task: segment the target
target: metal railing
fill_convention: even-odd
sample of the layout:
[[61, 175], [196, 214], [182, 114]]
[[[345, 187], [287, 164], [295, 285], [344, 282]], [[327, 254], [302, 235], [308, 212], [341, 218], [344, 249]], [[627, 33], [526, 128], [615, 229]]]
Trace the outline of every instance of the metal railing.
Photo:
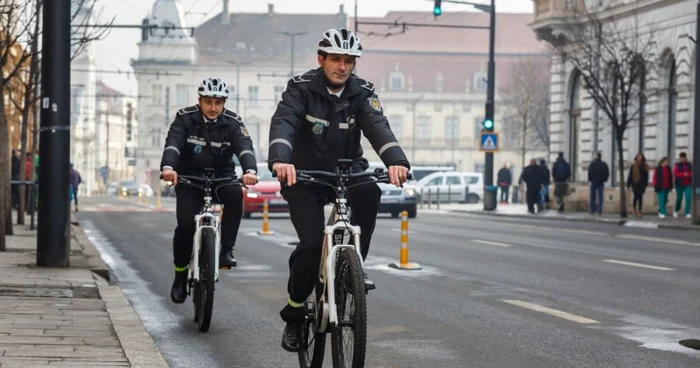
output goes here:
[[[37, 208], [38, 185], [38, 181], [33, 181], [11, 180], [10, 182], [11, 186], [14, 185], [29, 187], [31, 189], [27, 192], [25, 189], [25, 202], [28, 201], [29, 205], [25, 207], [30, 216], [30, 230], [35, 230], [35, 215]], [[18, 201], [20, 200], [18, 192]]]

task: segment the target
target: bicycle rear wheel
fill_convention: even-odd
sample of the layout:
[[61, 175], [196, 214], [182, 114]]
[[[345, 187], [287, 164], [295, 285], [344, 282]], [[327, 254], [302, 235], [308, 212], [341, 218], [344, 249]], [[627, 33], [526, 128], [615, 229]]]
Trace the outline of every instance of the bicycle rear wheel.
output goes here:
[[357, 254], [354, 250], [343, 249], [339, 254], [336, 265], [335, 291], [338, 316], [338, 326], [331, 328], [331, 342], [334, 368], [364, 368], [366, 348], [367, 322], [366, 297], [362, 268]]
[[318, 332], [319, 326], [324, 316], [322, 316], [323, 309], [321, 303], [323, 296], [323, 290], [324, 284], [317, 282], [313, 291], [307, 299], [305, 306], [307, 313], [307, 318], [302, 328], [302, 336], [303, 348], [298, 354], [300, 367], [305, 368], [321, 368], [323, 364], [326, 341], [326, 334]]
[[212, 316], [215, 284], [215, 270], [216, 266], [215, 241], [215, 234], [212, 228], [203, 228], [201, 235], [201, 242], [199, 260], [199, 280], [195, 285], [195, 295], [194, 299], [195, 307], [195, 317], [200, 331], [205, 332], [209, 329]]

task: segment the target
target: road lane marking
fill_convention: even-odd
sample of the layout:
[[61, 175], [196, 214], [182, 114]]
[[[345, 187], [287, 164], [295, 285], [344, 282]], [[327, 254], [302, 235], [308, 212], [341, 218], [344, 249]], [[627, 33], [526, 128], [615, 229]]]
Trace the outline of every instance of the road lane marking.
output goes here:
[[637, 235], [629, 234], [621, 234], [616, 236], [620, 238], [638, 240], [642, 240], [666, 243], [685, 245], [696, 246], [700, 246], [700, 244], [686, 241], [669, 239], [653, 237]]
[[645, 264], [631, 262], [615, 260], [611, 259], [605, 259], [607, 260], [603, 260], [603, 262], [623, 265], [636, 267], [645, 268], [664, 271], [672, 271], [675, 269], [664, 267], [656, 266]]
[[472, 239], [472, 242], [477, 243], [489, 245], [491, 245], [503, 247], [511, 247], [511, 245], [509, 244], [502, 243], [489, 241], [474, 239]]
[[557, 310], [534, 304], [523, 301], [517, 300], [502, 300], [503, 302], [523, 308], [547, 314], [564, 319], [578, 323], [583, 324], [598, 324], [598, 321]]

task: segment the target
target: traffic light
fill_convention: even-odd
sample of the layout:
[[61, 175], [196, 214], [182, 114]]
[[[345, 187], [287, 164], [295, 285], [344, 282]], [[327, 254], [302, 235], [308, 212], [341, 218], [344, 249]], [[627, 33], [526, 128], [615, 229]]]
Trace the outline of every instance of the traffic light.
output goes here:
[[441, 4], [442, 0], [435, 0], [434, 8], [433, 12], [436, 17], [441, 15], [442, 13]]
[[487, 102], [486, 105], [486, 110], [485, 119], [483, 123], [483, 129], [490, 132], [494, 131], [494, 106], [492, 102]]

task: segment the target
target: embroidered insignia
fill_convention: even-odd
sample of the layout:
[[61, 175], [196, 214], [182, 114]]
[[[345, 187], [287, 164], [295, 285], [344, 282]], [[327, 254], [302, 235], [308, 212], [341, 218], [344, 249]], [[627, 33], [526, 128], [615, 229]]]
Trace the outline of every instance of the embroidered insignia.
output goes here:
[[382, 107], [380, 102], [377, 97], [372, 97], [368, 99], [369, 103], [370, 106], [375, 110], [379, 112], [383, 111], [382, 110]]
[[246, 128], [243, 126], [242, 125], [240, 129], [242, 133], [245, 136], [249, 136], [249, 132], [248, 132], [247, 128]]
[[203, 146], [199, 145], [195, 145], [193, 151], [198, 154], [202, 152], [202, 150]]
[[325, 126], [322, 122], [315, 122], [312, 128], [312, 132], [317, 135], [319, 135], [323, 133], [323, 130]]

